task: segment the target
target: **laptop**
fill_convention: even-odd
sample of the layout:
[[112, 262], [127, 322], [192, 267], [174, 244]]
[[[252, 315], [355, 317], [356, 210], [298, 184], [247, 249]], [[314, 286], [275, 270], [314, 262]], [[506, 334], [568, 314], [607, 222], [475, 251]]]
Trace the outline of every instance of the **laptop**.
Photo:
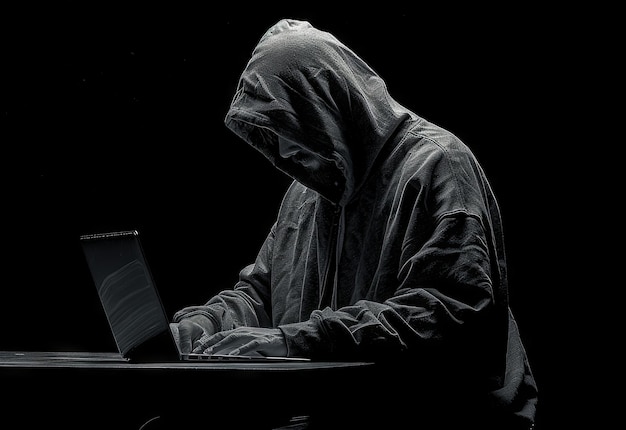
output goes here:
[[223, 361], [310, 361], [305, 358], [214, 354], [198, 353], [182, 353], [178, 346], [176, 325], [171, 323], [166, 313], [151, 272], [137, 230], [130, 230], [80, 235], [80, 241], [84, 255], [118, 350], [123, 358], [131, 362], [141, 362], [218, 360]]

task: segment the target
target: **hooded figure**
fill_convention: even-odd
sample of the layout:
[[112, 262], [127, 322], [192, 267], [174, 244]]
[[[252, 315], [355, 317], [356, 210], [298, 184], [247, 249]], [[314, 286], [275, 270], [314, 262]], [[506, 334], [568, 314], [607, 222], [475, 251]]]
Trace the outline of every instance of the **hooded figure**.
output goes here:
[[188, 306], [173, 315], [176, 323], [195, 319], [203, 327], [204, 341], [193, 343], [195, 350], [211, 349], [210, 334], [254, 327], [270, 329], [284, 345], [285, 355], [320, 360], [370, 360], [381, 364], [381, 381], [371, 380], [371, 392], [358, 397], [366, 410], [393, 408], [392, 414], [420, 425], [443, 419], [438, 414], [461, 417], [460, 422], [489, 423], [492, 416], [528, 428], [534, 422], [537, 396], [536, 385], [508, 301], [506, 264], [499, 208], [485, 174], [469, 148], [454, 135], [398, 104], [388, 93], [385, 83], [361, 58], [334, 37], [304, 21], [284, 19], [274, 25], [262, 36], [243, 72], [225, 120], [226, 126], [294, 180], [284, 195], [276, 220], [253, 263], [242, 270], [234, 288], [222, 291], [202, 306]]

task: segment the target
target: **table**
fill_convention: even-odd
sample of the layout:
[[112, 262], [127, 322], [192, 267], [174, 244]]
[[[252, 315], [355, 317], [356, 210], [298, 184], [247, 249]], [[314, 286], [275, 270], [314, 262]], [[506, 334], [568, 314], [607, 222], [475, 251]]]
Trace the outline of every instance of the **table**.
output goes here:
[[373, 364], [365, 362], [271, 362], [267, 363], [227, 362], [179, 362], [129, 363], [115, 352], [28, 351], [0, 351], [0, 378], [3, 394], [1, 428], [12, 422], [12, 428], [70, 428], [93, 429], [108, 428], [116, 430], [150, 428], [147, 422], [178, 422], [181, 429], [216, 428], [244, 428], [256, 429], [271, 428], [295, 416], [337, 413], [343, 399], [333, 398], [333, 386], [340, 385], [361, 389]]

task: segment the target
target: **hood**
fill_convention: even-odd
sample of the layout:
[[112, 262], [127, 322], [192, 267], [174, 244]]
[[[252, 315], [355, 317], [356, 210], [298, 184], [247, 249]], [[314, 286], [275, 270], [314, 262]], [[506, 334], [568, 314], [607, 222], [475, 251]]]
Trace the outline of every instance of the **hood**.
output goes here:
[[[226, 126], [267, 158], [277, 168], [334, 203], [346, 204], [368, 176], [383, 147], [398, 126], [410, 113], [391, 98], [384, 82], [363, 60], [331, 34], [317, 29], [306, 21], [283, 19], [268, 29], [258, 42], [239, 80], [237, 89], [225, 119]], [[297, 143], [326, 163], [324, 174], [314, 174], [304, 165], [279, 155], [278, 137]]]

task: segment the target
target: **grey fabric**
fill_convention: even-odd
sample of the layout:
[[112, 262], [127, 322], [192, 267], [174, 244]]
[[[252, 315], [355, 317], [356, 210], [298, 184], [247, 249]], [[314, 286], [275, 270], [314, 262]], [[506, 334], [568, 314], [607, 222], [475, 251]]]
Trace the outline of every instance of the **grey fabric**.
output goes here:
[[[407, 405], [429, 397], [461, 403], [469, 397], [502, 413], [533, 421], [538, 391], [508, 302], [506, 261], [499, 208], [485, 173], [469, 148], [454, 135], [397, 103], [388, 93], [384, 82], [362, 59], [333, 36], [303, 21], [281, 20], [261, 38], [243, 72], [224, 124], [267, 158], [277, 168], [295, 179], [284, 196], [277, 218], [253, 263], [241, 270], [235, 289], [226, 289], [203, 305], [185, 308], [175, 314], [175, 322], [195, 313], [207, 314], [223, 330], [247, 325], [279, 327], [285, 335], [290, 355], [332, 360], [359, 359], [402, 362], [400, 380], [412, 388], [403, 400]], [[311, 175], [302, 165], [278, 154], [277, 140], [279, 136], [298, 142], [327, 162], [321, 175]]]

